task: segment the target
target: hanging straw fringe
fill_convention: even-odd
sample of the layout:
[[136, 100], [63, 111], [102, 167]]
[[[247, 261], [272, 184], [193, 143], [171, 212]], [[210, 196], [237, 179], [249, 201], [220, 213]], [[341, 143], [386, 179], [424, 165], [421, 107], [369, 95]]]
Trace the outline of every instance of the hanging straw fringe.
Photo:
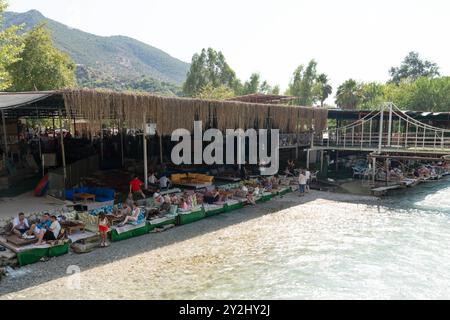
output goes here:
[[89, 129], [91, 133], [99, 130], [102, 121], [115, 120], [121, 121], [126, 128], [142, 129], [144, 124], [143, 113], [145, 112], [147, 122], [156, 123], [158, 133], [164, 135], [171, 135], [173, 131], [179, 128], [184, 128], [192, 131], [194, 121], [202, 121], [204, 129], [215, 122], [217, 128], [221, 130], [241, 128], [245, 130], [251, 128], [259, 129], [267, 128], [267, 119], [270, 119], [271, 127], [279, 129], [283, 133], [299, 133], [314, 129], [316, 133], [323, 131], [326, 127], [329, 110], [309, 107], [247, 103], [232, 101], [202, 100], [196, 99], [164, 97], [142, 93], [128, 92], [122, 93], [103, 90], [66, 90], [62, 91], [67, 114], [73, 117], [81, 117], [89, 122]]

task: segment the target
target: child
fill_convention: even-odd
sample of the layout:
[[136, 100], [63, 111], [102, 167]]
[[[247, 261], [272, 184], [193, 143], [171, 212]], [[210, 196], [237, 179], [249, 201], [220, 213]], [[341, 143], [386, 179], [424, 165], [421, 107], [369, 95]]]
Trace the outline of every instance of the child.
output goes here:
[[99, 214], [98, 221], [98, 226], [101, 239], [101, 243], [100, 246], [102, 247], [106, 247], [109, 245], [106, 243], [108, 228], [108, 220], [104, 212], [102, 212]]

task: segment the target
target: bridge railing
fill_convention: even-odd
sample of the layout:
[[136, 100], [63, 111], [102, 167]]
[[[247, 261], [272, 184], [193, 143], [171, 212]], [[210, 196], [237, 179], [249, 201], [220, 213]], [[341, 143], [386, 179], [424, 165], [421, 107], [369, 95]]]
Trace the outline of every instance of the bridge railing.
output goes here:
[[383, 107], [380, 111], [372, 112], [361, 119], [348, 125], [337, 128], [331, 128], [321, 133], [314, 134], [314, 145], [324, 147], [336, 147], [354, 149], [387, 149], [415, 149], [434, 150], [438, 151], [443, 150], [450, 150], [450, 130], [434, 127], [411, 118], [392, 104]]

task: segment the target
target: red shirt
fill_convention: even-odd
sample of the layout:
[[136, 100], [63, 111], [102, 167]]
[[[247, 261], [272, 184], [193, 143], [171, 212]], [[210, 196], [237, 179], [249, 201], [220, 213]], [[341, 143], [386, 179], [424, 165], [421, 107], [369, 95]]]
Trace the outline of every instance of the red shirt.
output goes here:
[[136, 178], [130, 181], [131, 190], [132, 192], [136, 192], [142, 189], [141, 188], [142, 182], [138, 179]]

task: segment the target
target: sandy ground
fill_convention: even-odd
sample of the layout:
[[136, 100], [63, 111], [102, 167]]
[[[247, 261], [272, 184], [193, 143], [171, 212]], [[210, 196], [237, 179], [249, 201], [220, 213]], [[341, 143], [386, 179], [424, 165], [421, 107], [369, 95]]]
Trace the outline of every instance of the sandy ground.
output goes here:
[[[242, 235], [251, 236], [248, 230], [261, 227], [276, 218], [279, 228], [286, 224], [284, 216], [288, 210], [296, 210], [296, 215], [301, 215], [302, 211], [308, 212], [320, 210], [358, 210], [358, 206], [375, 205], [379, 203], [378, 198], [321, 192], [313, 192], [305, 197], [300, 198], [296, 192], [254, 207], [250, 207], [202, 220], [192, 224], [174, 228], [162, 233], [150, 234], [120, 242], [111, 244], [110, 248], [100, 249], [84, 255], [70, 254], [22, 268], [19, 275], [6, 277], [0, 284], [0, 299], [165, 299], [177, 297], [178, 281], [181, 287], [186, 286], [186, 282], [197, 274], [194, 270], [208, 266], [219, 268], [228, 255], [237, 254], [230, 252], [220, 252], [221, 241], [247, 241]], [[82, 273], [71, 276], [71, 270], [78, 270]]]
[[14, 217], [20, 212], [24, 212], [25, 214], [63, 208], [65, 203], [63, 201], [50, 197], [37, 197], [33, 196], [32, 191], [13, 198], [0, 198], [0, 218], [5, 218]]

